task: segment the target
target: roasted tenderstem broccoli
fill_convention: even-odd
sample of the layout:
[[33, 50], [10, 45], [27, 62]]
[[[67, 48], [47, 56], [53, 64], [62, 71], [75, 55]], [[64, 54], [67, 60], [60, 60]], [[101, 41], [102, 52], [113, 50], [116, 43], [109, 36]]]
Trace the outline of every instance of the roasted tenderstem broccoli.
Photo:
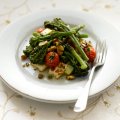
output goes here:
[[[35, 32], [33, 33], [31, 38], [29, 42], [29, 46], [26, 46], [26, 49], [23, 51], [26, 56], [28, 57], [31, 62], [31, 63], [36, 64], [45, 64], [45, 56], [47, 52], [49, 47], [54, 45], [53, 41], [57, 38], [58, 41], [60, 45], [64, 46], [64, 51], [62, 55], [60, 55], [60, 59], [62, 63], [68, 64], [70, 63], [71, 67], [72, 65], [74, 69], [73, 74], [80, 75], [78, 76], [83, 76], [88, 74], [88, 71], [89, 67], [87, 63], [88, 59], [88, 58], [82, 48], [80, 44], [81, 44], [80, 42], [81, 38], [86, 38], [89, 36], [86, 34], [81, 34], [79, 31], [83, 29], [86, 26], [78, 26], [70, 28], [70, 26], [63, 22], [61, 19], [57, 18], [52, 21], [53, 22], [47, 21], [44, 24], [45, 29], [46, 28], [50, 28], [51, 30], [51, 32], [45, 35], [40, 34], [42, 33]], [[41, 46], [40, 43], [45, 41], [49, 42], [46, 44]], [[56, 50], [55, 52], [57, 52]], [[57, 48], [57, 45], [56, 46]], [[76, 48], [73, 48], [74, 47]]]
[[76, 59], [79, 63], [81, 65], [80, 68], [84, 70], [88, 68], [86, 67], [88, 67], [86, 63], [81, 57], [75, 50], [75, 49], [68, 44], [65, 44], [65, 46], [68, 50]]
[[[51, 22], [47, 21], [44, 23], [45, 27], [49, 27], [62, 31], [67, 32], [71, 30], [69, 26], [63, 22], [60, 18], [55, 18], [54, 21]], [[86, 61], [90, 60], [89, 59], [81, 47], [78, 39], [74, 34], [73, 34], [69, 36], [71, 40], [74, 44], [81, 55], [82, 59], [84, 59]]]
[[[87, 69], [83, 70], [81, 69], [79, 64], [75, 57], [68, 51], [66, 51], [64, 52], [64, 56], [65, 58], [63, 59], [68, 59], [66, 60], [70, 62], [70, 65], [72, 65], [74, 69], [73, 72], [74, 75], [79, 76], [86, 76], [88, 73], [89, 67], [88, 65]], [[68, 64], [69, 64], [69, 63], [68, 62]]]
[[[80, 26], [78, 27], [77, 27], [74, 29], [70, 31], [65, 32], [63, 31], [64, 32], [60, 31], [54, 31], [54, 30], [50, 33], [46, 35], [40, 35], [39, 33], [35, 32], [34, 31], [33, 36], [30, 40], [30, 42], [29, 42], [32, 47], [35, 47], [38, 43], [43, 41], [46, 40], [51, 40], [55, 38], [64, 37], [68, 37], [73, 34], [76, 34], [81, 28], [81, 26]], [[82, 38], [82, 35], [81, 36]]]
[[44, 64], [45, 61], [44, 60], [46, 53], [48, 48], [51, 43], [51, 41], [50, 41], [46, 44], [41, 46], [37, 45], [38, 46], [34, 47], [34, 50], [31, 46], [31, 45], [25, 47], [27, 48], [23, 51], [26, 56], [30, 59], [31, 63], [36, 64]]

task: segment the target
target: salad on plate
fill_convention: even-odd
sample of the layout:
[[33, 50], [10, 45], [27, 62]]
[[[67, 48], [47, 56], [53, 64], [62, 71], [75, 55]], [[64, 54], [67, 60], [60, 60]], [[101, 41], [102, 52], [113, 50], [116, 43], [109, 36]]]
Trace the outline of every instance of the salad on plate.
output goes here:
[[23, 55], [21, 55], [21, 59], [25, 61], [26, 60], [30, 60], [28, 61], [30, 62], [25, 65], [27, 66], [31, 65], [35, 70], [39, 71], [38, 78], [42, 79], [44, 76], [44, 71], [47, 71], [48, 78], [51, 79], [53, 78], [58, 79], [63, 76], [65, 76], [67, 80], [72, 80], [76, 78], [77, 77], [86, 76], [89, 72], [90, 66], [93, 62], [96, 56], [96, 52], [91, 42], [84, 39], [89, 37], [88, 36], [88, 35], [81, 32], [84, 28], [86, 26], [82, 25], [75, 26], [67, 24], [60, 18], [56, 18], [52, 20], [54, 21], [45, 21], [44, 23], [44, 27], [41, 27], [34, 31], [31, 38], [30, 37], [29, 43], [23, 51]]

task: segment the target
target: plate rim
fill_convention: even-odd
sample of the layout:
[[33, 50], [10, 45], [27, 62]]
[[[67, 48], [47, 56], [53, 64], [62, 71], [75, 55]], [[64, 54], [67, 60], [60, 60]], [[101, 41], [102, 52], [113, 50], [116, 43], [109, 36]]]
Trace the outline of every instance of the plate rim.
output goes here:
[[[59, 104], [73, 103], [77, 100], [77, 99], [66, 101], [58, 101], [54, 100], [50, 101], [52, 100], [47, 100], [35, 97], [32, 96], [24, 93], [18, 90], [11, 86], [3, 79], [1, 75], [0, 76], [0, 77], [3, 83], [7, 86], [12, 90], [21, 95], [29, 99], [31, 99], [37, 101], [43, 102], [46, 103]], [[99, 92], [88, 97], [88, 99], [90, 99], [100, 95], [107, 90], [112, 87], [115, 82], [120, 78], [120, 74], [117, 79], [111, 84], [109, 84], [111, 85], [106, 88], [100, 91]]]

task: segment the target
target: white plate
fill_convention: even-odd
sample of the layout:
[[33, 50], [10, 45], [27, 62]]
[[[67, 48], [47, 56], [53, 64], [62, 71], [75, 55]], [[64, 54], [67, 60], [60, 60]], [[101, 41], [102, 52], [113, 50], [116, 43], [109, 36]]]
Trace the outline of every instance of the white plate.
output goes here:
[[119, 64], [120, 58], [119, 54], [120, 50], [120, 33], [113, 27], [105, 21], [96, 16], [94, 16], [88, 13], [71, 11], [56, 10], [52, 10], [50, 11], [46, 11], [34, 13], [26, 16], [22, 18], [16, 22], [11, 24], [1, 33], [0, 38], [0, 74], [3, 79], [3, 81], [9, 85], [12, 88], [22, 94], [31, 98], [44, 101], [47, 102], [69, 102], [73, 101], [77, 99], [80, 91], [85, 84], [87, 80], [82, 81], [78, 79], [78, 80], [68, 82], [65, 80], [53, 82], [54, 81], [44, 80], [39, 80], [35, 78], [29, 70], [27, 70], [23, 69], [21, 63], [20, 58], [21, 52], [23, 48], [26, 43], [26, 40], [29, 36], [37, 27], [42, 26], [44, 21], [47, 20], [51, 20], [56, 17], [60, 17], [61, 18], [66, 22], [70, 24], [74, 24], [76, 25], [80, 24], [84, 24], [86, 25], [86, 29], [85, 31], [89, 33], [92, 40], [96, 40], [98, 36], [101, 40], [105, 39], [107, 42], [108, 48], [108, 52], [106, 62], [104, 66], [99, 70], [96, 72], [93, 83], [91, 87], [90, 93], [90, 97], [102, 91], [109, 86], [116, 80], [120, 73], [120, 68]]

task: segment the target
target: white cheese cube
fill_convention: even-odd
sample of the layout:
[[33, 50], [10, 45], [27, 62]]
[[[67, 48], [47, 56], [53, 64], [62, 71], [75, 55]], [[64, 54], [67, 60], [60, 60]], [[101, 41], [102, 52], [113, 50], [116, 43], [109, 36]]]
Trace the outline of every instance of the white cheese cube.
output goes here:
[[52, 30], [48, 28], [47, 28], [41, 32], [41, 35], [46, 35], [52, 32]]
[[42, 46], [48, 43], [48, 41], [43, 41], [39, 43], [39, 46]]
[[41, 72], [43, 72], [47, 67], [47, 66], [43, 64], [44, 65], [34, 64], [31, 63], [32, 66], [37, 69]]

